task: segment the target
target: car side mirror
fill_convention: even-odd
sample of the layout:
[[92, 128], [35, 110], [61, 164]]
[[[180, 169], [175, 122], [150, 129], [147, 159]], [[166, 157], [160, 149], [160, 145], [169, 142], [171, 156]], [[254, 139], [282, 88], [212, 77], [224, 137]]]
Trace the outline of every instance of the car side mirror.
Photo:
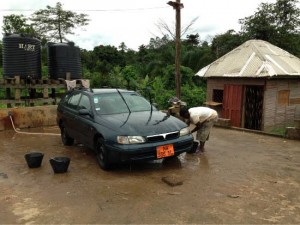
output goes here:
[[89, 110], [87, 109], [81, 109], [77, 112], [79, 112], [79, 115], [85, 116], [86, 115], [92, 116]]

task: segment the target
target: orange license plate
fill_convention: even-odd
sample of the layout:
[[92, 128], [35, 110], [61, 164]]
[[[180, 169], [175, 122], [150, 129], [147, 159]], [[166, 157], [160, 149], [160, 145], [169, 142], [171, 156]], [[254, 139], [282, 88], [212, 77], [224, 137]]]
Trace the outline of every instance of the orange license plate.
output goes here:
[[169, 145], [159, 146], [158, 146], [156, 150], [157, 154], [157, 158], [161, 158], [173, 156], [174, 154], [174, 149], [173, 144], [167, 144]]

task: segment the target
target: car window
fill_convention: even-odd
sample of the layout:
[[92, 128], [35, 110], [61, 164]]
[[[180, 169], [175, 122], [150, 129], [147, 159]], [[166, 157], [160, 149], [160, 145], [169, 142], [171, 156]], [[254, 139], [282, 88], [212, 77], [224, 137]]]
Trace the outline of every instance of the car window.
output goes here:
[[129, 112], [127, 107], [126, 105], [119, 94], [117, 93], [106, 93], [104, 94], [99, 94], [94, 96], [93, 104], [95, 105], [95, 110], [96, 108], [97, 113], [102, 115], [105, 114], [110, 114], [125, 113]]
[[[151, 109], [151, 105], [149, 101], [142, 96], [136, 93], [124, 93], [123, 96], [127, 103], [129, 107], [132, 112], [144, 111], [148, 111]], [[155, 107], [154, 109], [156, 110]]]
[[67, 103], [67, 105], [71, 108], [76, 109], [79, 102], [80, 96], [81, 98], [81, 93], [76, 93], [72, 95], [69, 99]]
[[82, 95], [82, 96], [79, 103], [78, 108], [79, 109], [85, 109], [89, 110], [91, 109], [91, 105], [89, 97], [86, 95]]
[[[136, 93], [132, 92], [127, 92], [129, 93], [122, 93], [122, 97], [119, 93], [112, 93], [98, 94], [94, 96], [93, 104], [95, 105], [95, 108], [98, 114], [111, 114], [124, 113], [133, 112], [144, 111], [148, 111], [152, 108], [151, 107], [150, 103], [143, 97]], [[156, 110], [155, 107], [154, 110]]]
[[60, 101], [59, 104], [66, 105], [68, 105], [68, 102], [70, 98], [72, 95], [72, 93], [67, 92], [67, 94], [66, 92]]

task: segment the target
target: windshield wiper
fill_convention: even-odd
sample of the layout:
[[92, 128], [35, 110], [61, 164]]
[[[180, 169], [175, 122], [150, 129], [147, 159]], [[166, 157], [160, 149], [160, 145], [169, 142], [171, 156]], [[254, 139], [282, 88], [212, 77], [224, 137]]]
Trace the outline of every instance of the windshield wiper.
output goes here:
[[121, 93], [118, 89], [116, 89], [119, 94], [126, 105], [129, 111], [130, 114], [131, 112], [131, 111], [126, 101]]

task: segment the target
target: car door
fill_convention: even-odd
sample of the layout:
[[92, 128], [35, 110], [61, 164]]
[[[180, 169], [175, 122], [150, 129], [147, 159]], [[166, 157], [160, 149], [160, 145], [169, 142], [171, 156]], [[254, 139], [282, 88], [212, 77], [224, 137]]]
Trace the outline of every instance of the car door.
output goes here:
[[[82, 94], [78, 105], [78, 114], [76, 118], [76, 129], [75, 127], [76, 133], [76, 139], [81, 143], [88, 147], [92, 147], [93, 145], [94, 122], [94, 116], [92, 111], [91, 102], [89, 96], [85, 94]], [[84, 110], [84, 114], [79, 113], [81, 111], [79, 110]], [[88, 112], [90, 113], [85, 113]]]
[[66, 104], [62, 113], [63, 113], [63, 121], [65, 125], [67, 132], [71, 137], [76, 139], [76, 118], [78, 114], [78, 112], [77, 108], [81, 95], [81, 93], [79, 92], [75, 92], [71, 94], [71, 95], [66, 103]]

